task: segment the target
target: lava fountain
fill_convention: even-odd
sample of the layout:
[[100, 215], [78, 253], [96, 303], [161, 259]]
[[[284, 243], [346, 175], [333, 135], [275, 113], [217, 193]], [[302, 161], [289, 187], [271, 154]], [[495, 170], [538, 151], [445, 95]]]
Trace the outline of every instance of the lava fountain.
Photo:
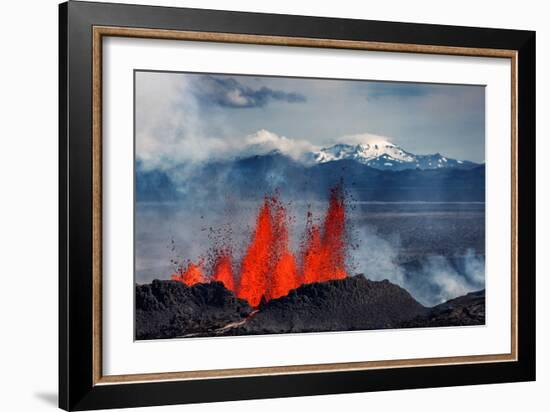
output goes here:
[[233, 268], [233, 259], [231, 251], [227, 249], [216, 251], [209, 277], [203, 275], [203, 264], [190, 262], [185, 268], [181, 268], [170, 278], [190, 285], [212, 281], [221, 281], [227, 289], [231, 290], [239, 297], [248, 301], [251, 306], [256, 307], [264, 300], [266, 301], [287, 295], [292, 290], [305, 283], [322, 282], [334, 279], [344, 279], [347, 275], [345, 264], [346, 251], [345, 230], [345, 204], [342, 188], [338, 186], [330, 190], [329, 204], [322, 224], [314, 224], [312, 213], [308, 212], [305, 237], [302, 248], [297, 255], [293, 254], [289, 245], [289, 221], [286, 209], [277, 196], [265, 197], [256, 217], [255, 226], [248, 245], [239, 266], [240, 270], [238, 278]]
[[171, 276], [171, 279], [182, 282], [190, 286], [199, 283], [203, 283], [205, 279], [202, 273], [201, 266], [192, 262], [190, 262], [187, 266], [185, 270], [181, 270]]

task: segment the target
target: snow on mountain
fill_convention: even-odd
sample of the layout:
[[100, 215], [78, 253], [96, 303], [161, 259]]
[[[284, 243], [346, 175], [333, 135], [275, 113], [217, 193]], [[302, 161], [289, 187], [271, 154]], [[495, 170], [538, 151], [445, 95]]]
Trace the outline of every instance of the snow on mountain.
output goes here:
[[453, 168], [460, 168], [465, 169], [475, 167], [476, 163], [448, 158], [438, 153], [426, 155], [415, 155], [388, 141], [381, 140], [373, 143], [351, 144], [341, 143], [322, 149], [311, 154], [313, 161], [317, 163], [324, 163], [342, 160], [355, 160], [361, 163], [380, 170], [430, 169]]
[[309, 165], [326, 163], [344, 160], [354, 160], [358, 162], [380, 170], [393, 170], [420, 169], [424, 170], [453, 168], [468, 169], [475, 167], [476, 163], [448, 158], [438, 153], [423, 155], [414, 154], [391, 142], [388, 137], [367, 133], [339, 136], [334, 145], [322, 148], [307, 139], [288, 138], [265, 129], [261, 129], [254, 133], [247, 136], [239, 142], [230, 147], [221, 146], [225, 150], [219, 150], [220, 154], [232, 154], [235, 158], [240, 159], [252, 156], [265, 156], [278, 153]]
[[337, 160], [348, 159], [354, 159], [364, 163], [384, 155], [397, 160], [409, 162], [413, 160], [414, 155], [404, 151], [399, 147], [387, 141], [382, 141], [375, 143], [367, 143], [354, 145], [346, 144], [337, 144], [328, 148], [324, 148], [316, 153], [315, 160], [320, 163]]

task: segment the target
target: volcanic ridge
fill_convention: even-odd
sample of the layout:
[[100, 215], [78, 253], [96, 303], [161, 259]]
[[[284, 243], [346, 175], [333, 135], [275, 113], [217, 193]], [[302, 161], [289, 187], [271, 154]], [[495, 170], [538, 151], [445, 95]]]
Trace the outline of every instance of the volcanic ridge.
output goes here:
[[222, 282], [198, 283], [192, 286], [173, 280], [154, 280], [151, 284], [136, 285], [136, 339], [140, 340], [185, 337], [204, 337], [361, 330], [476, 325], [483, 325], [485, 321], [485, 290], [479, 291], [446, 302], [429, 309], [419, 303], [404, 289], [386, 280], [374, 282], [361, 275], [340, 279], [304, 284], [292, 290], [285, 296], [261, 302], [258, 307], [252, 307], [246, 300], [238, 298], [233, 292], [225, 288]]

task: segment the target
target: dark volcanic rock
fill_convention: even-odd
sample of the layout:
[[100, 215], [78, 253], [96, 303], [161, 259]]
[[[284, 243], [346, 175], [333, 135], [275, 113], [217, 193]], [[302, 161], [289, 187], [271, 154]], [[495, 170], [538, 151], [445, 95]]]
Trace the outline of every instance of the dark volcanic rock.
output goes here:
[[287, 296], [272, 300], [262, 305], [258, 313], [241, 326], [228, 330], [226, 334], [234, 335], [288, 333], [328, 331], [342, 331], [393, 328], [405, 321], [425, 314], [428, 310], [420, 304], [404, 289], [387, 281], [371, 281], [361, 275], [344, 279], [304, 285], [290, 292]]
[[150, 284], [136, 285], [136, 340], [149, 339], [170, 338], [195, 333], [203, 333], [220, 328], [230, 323], [239, 321], [248, 316], [252, 309], [245, 300], [239, 299], [220, 282], [214, 282], [206, 284], [199, 284], [189, 287], [180, 282], [155, 280]]
[[387, 281], [371, 281], [360, 275], [344, 279], [304, 285], [292, 291], [286, 296], [263, 303], [255, 310], [244, 300], [238, 298], [218, 281], [189, 287], [177, 281], [154, 281], [150, 284], [136, 286], [136, 339], [174, 338], [180, 336], [215, 336], [364, 330], [398, 328], [478, 325], [485, 324], [485, 291], [474, 292], [430, 308], [423, 307], [404, 289]]
[[429, 327], [452, 326], [485, 325], [485, 290], [473, 292], [451, 300], [431, 308], [425, 316], [419, 316], [411, 320], [405, 321], [401, 324], [401, 327]]

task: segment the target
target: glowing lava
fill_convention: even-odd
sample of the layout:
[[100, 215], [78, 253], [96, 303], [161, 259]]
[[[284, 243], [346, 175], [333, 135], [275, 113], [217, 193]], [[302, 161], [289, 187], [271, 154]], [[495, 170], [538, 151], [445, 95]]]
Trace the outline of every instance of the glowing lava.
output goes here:
[[233, 272], [232, 267], [232, 259], [230, 254], [226, 252], [222, 252], [222, 253], [218, 255], [214, 265], [214, 267], [212, 279], [215, 281], [219, 281], [223, 283], [226, 289], [234, 291], [235, 289]]
[[[345, 231], [345, 205], [342, 190], [339, 186], [331, 190], [328, 208], [322, 226], [313, 224], [312, 213], [308, 213], [304, 246], [300, 252], [301, 262], [298, 262], [289, 245], [289, 223], [286, 209], [276, 196], [266, 197], [259, 210], [249, 244], [240, 263], [239, 281], [237, 285], [232, 255], [228, 250], [218, 252], [213, 262], [209, 280], [222, 282], [226, 288], [235, 292], [237, 296], [248, 301], [251, 306], [256, 307], [261, 303], [262, 299], [266, 301], [287, 295], [290, 291], [305, 283], [322, 282], [334, 279], [341, 279], [347, 276], [345, 265], [346, 252]], [[202, 274], [201, 265], [190, 263], [185, 270], [172, 275], [172, 280], [177, 280], [189, 285], [207, 281]]]
[[181, 270], [171, 276], [171, 279], [179, 281], [191, 286], [195, 284], [204, 282], [204, 278], [200, 266], [191, 262], [190, 262], [185, 270]]
[[306, 235], [305, 250], [303, 253], [303, 283], [323, 282], [334, 279], [344, 279], [347, 275], [345, 265], [346, 244], [345, 241], [345, 206], [341, 186], [331, 189], [329, 205], [324, 222], [323, 229], [312, 223], [310, 214], [308, 214], [308, 220], [306, 228]]
[[271, 270], [272, 248], [274, 235], [273, 232], [271, 210], [268, 197], [266, 198], [257, 218], [255, 231], [252, 236], [251, 242], [243, 259], [241, 266], [241, 273], [239, 290], [237, 295], [242, 298], [248, 301], [250, 305], [256, 307], [260, 303], [262, 296], [266, 295]]

